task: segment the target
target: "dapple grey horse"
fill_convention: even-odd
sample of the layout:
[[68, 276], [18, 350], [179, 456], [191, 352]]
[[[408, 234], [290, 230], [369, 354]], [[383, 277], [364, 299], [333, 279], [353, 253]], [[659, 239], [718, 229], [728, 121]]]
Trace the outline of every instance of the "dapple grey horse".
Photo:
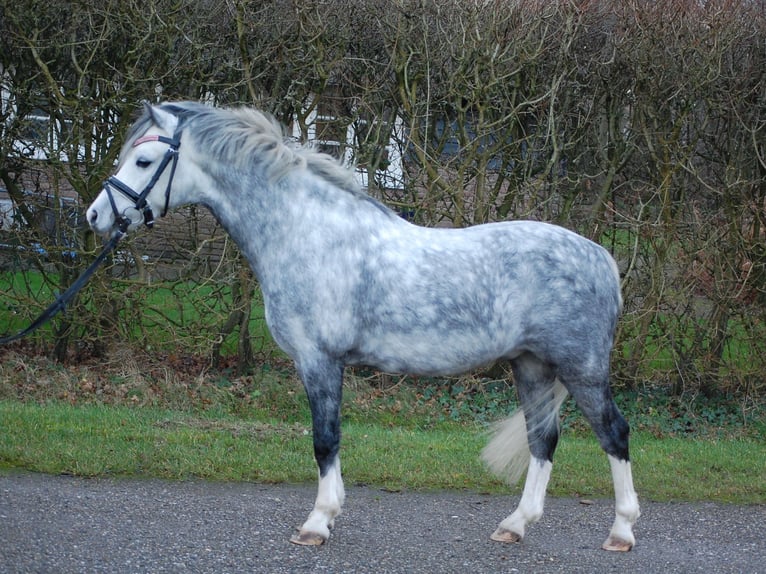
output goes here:
[[528, 465], [526, 481], [518, 508], [501, 522], [491, 538], [505, 543], [521, 540], [528, 525], [542, 517], [544, 498], [559, 434], [558, 410], [567, 393], [572, 395], [592, 427], [610, 461], [616, 500], [616, 517], [603, 549], [630, 550], [635, 543], [632, 527], [640, 513], [632, 478], [628, 443], [629, 427], [614, 402], [609, 384], [610, 354], [622, 302], [617, 264], [604, 248], [562, 227], [531, 221], [500, 222], [463, 229], [424, 228], [411, 224], [359, 189], [352, 171], [329, 156], [285, 140], [283, 130], [272, 118], [250, 108], [220, 109], [189, 102], [148, 106], [130, 131], [120, 155], [118, 170], [86, 212], [91, 228], [105, 236], [131, 230], [176, 206], [199, 203], [208, 207], [247, 257], [262, 289], [267, 324], [276, 342], [294, 361], [306, 391], [312, 413], [314, 450], [319, 472], [318, 492], [313, 510], [292, 541], [310, 546], [326, 542], [345, 497], [339, 456], [342, 379], [345, 365], [367, 365], [389, 372], [439, 376], [458, 374], [501, 360], [510, 363], [522, 408], [500, 427], [483, 454], [486, 461], [499, 472], [515, 476]]

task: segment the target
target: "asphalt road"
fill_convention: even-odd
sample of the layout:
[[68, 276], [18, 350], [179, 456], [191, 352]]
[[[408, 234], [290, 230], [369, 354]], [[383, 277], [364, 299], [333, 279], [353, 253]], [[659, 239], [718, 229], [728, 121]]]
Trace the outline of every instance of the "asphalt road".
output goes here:
[[180, 482], [134, 479], [87, 479], [13, 472], [0, 474], [0, 572], [5, 573], [165, 573], [300, 573], [488, 573], [501, 572], [632, 573], [766, 573], [766, 505], [739, 507], [716, 504], [662, 504], [642, 501], [643, 514], [636, 527], [637, 546], [627, 554], [609, 553], [598, 549], [611, 524], [613, 509], [609, 499], [584, 505], [573, 499], [548, 499], [543, 520], [530, 528], [523, 543], [507, 546], [490, 541], [488, 536], [518, 501], [518, 496], [491, 496], [467, 492], [393, 493], [366, 487], [348, 487], [346, 506], [328, 543], [320, 548], [297, 547], [288, 542], [289, 536], [310, 510], [315, 493], [313, 485], [271, 485], [232, 483]]

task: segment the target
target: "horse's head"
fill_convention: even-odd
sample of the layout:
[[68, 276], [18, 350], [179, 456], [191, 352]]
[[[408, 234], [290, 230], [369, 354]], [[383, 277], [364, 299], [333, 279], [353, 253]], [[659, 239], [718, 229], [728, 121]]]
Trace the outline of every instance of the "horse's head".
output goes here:
[[152, 227], [155, 212], [164, 217], [166, 210], [178, 202], [171, 202], [172, 190], [184, 184], [175, 177], [176, 165], [179, 157], [180, 135], [178, 128], [179, 120], [176, 115], [160, 107], [153, 107], [147, 104], [143, 115], [133, 128], [120, 155], [117, 173], [106, 181], [102, 190], [88, 209], [86, 215], [87, 220], [93, 230], [101, 235], [108, 236], [119, 230], [124, 233], [142, 224]]

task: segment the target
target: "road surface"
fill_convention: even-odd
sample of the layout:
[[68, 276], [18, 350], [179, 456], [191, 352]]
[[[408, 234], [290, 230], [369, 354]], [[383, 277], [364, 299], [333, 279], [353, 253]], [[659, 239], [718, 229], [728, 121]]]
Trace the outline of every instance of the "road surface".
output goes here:
[[518, 496], [483, 495], [469, 492], [395, 493], [362, 486], [348, 487], [346, 506], [328, 543], [319, 549], [290, 545], [288, 538], [309, 512], [315, 495], [314, 485], [272, 485], [237, 483], [173, 482], [150, 479], [92, 479], [13, 472], [0, 473], [0, 572], [5, 573], [262, 573], [550, 573], [760, 573], [766, 573], [766, 506], [729, 506], [712, 503], [671, 504], [642, 501], [642, 516], [635, 528], [637, 546], [627, 554], [609, 553], [598, 549], [611, 524], [613, 509], [611, 500], [597, 500], [587, 505], [572, 499], [548, 499], [544, 519], [530, 528], [522, 544], [504, 545], [490, 541], [488, 536], [518, 501]]

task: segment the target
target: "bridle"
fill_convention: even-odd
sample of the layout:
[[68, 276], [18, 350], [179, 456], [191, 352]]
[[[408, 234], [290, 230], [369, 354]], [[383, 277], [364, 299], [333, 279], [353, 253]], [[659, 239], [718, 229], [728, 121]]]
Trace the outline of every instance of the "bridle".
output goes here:
[[180, 145], [180, 136], [171, 138], [159, 135], [146, 135], [135, 140], [132, 147], [151, 141], [157, 141], [168, 144], [168, 148], [153, 176], [142, 191], [138, 193], [115, 176], [109, 177], [104, 184], [103, 189], [107, 194], [115, 219], [115, 224], [121, 233], [125, 234], [132, 221], [126, 214], [127, 209], [121, 213], [117, 209], [113, 194], [113, 188], [134, 202], [133, 208], [142, 215], [144, 224], [151, 229], [154, 223], [154, 215], [151, 208], [146, 199], [169, 164], [171, 168], [170, 174], [165, 192], [165, 203], [160, 217], [164, 217], [167, 213], [171, 186], [178, 159], [178, 149]]

